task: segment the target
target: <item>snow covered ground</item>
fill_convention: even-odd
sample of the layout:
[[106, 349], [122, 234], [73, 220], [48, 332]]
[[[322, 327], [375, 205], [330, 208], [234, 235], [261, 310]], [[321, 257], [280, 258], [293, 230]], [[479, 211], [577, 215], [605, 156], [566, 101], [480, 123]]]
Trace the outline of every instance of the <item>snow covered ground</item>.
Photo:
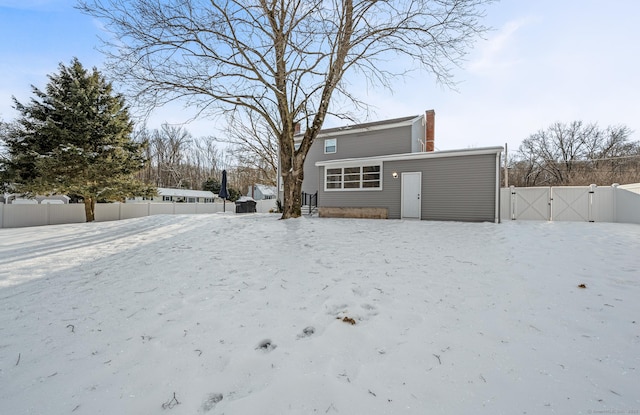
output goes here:
[[240, 216], [218, 214], [189, 216], [155, 216], [125, 221], [0, 230], [0, 414], [559, 414], [640, 414], [640, 226], [627, 224], [518, 222], [493, 224], [303, 218], [284, 222], [269, 214]]

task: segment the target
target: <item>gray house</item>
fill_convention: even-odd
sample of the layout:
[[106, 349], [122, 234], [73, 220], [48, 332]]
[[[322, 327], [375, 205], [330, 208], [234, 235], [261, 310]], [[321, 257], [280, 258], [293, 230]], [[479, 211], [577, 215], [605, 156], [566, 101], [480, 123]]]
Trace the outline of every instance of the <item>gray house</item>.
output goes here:
[[[311, 200], [322, 217], [348, 217], [499, 222], [499, 180], [501, 147], [495, 147], [448, 151], [434, 151], [435, 113], [431, 110], [422, 115], [325, 130], [321, 132], [309, 151], [305, 164], [303, 188], [306, 202]], [[313, 212], [315, 207], [306, 207]]]
[[126, 203], [169, 203], [173, 202], [196, 203], [214, 203], [216, 195], [210, 191], [193, 190], [178, 188], [157, 188], [158, 195], [151, 197], [134, 197], [126, 199]]
[[[434, 122], [435, 112], [431, 110], [425, 114], [343, 127], [322, 130], [311, 147], [305, 161], [304, 171], [303, 192], [314, 195], [320, 188], [320, 176], [315, 162], [358, 157], [366, 157], [418, 152], [433, 151]], [[302, 140], [304, 134], [298, 134], [297, 139]], [[427, 132], [427, 123], [432, 127]]]
[[249, 186], [247, 195], [255, 200], [259, 200], [274, 199], [277, 197], [277, 188], [274, 186], [270, 186], [262, 184], [253, 184], [255, 185]]

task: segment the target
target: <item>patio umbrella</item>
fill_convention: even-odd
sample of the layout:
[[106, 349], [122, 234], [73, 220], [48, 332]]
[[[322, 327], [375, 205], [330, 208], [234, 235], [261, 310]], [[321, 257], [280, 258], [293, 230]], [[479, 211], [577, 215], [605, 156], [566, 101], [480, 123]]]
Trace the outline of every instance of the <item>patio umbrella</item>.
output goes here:
[[222, 170], [222, 178], [221, 185], [219, 193], [219, 197], [223, 198], [223, 212], [226, 212], [226, 200], [229, 196], [229, 194], [227, 190], [227, 174], [226, 170]]

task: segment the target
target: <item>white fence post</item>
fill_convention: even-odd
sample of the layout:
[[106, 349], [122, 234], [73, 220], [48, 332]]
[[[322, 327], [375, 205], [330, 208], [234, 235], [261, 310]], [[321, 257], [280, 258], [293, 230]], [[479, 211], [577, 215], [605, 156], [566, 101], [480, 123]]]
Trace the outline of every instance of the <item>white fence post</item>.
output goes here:
[[554, 200], [553, 191], [553, 187], [551, 186], [550, 185], [549, 189], [548, 210], [548, 221], [553, 221], [553, 198]]
[[618, 220], [617, 216], [617, 203], [618, 195], [617, 193], [619, 184], [618, 183], [614, 183], [613, 185], [612, 183], [613, 193], [612, 191], [613, 199], [613, 221], [615, 224]]
[[511, 185], [513, 186], [510, 186], [510, 214], [511, 220], [516, 220], [516, 195], [515, 186]]
[[594, 213], [594, 201], [595, 193], [597, 186], [596, 184], [591, 184], [589, 187], [588, 208], [588, 222], [595, 222]]

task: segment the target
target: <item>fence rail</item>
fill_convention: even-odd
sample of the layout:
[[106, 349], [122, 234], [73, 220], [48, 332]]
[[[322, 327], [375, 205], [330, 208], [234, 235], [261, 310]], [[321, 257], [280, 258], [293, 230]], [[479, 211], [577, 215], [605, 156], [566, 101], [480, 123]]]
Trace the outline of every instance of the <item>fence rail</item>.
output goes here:
[[563, 221], [640, 223], [640, 183], [623, 186], [615, 185], [604, 187], [593, 185], [588, 186], [538, 187], [517, 188], [513, 186], [501, 189], [501, 220], [530, 220]]
[[[501, 220], [531, 220], [635, 223], [640, 225], [640, 183], [630, 185], [601, 187], [596, 185], [577, 187], [539, 187], [519, 188], [513, 187], [501, 189]], [[0, 228], [10, 228], [85, 222], [85, 216], [83, 204], [0, 204]], [[126, 219], [161, 214], [210, 214], [224, 211], [222, 203], [131, 203], [127, 204], [96, 204], [96, 221], [108, 221]], [[274, 199], [257, 201], [256, 209], [258, 213], [266, 213], [277, 207]], [[226, 212], [235, 212], [235, 204], [227, 203]]]
[[[85, 222], [84, 204], [0, 204], [0, 228], [11, 228]], [[104, 204], [96, 204], [95, 219], [98, 222], [127, 219], [162, 214], [210, 214], [223, 212], [223, 203], [122, 203]], [[256, 206], [257, 213], [267, 213], [276, 207], [275, 199], [257, 201]], [[226, 212], [235, 214], [235, 203], [226, 203]]]

